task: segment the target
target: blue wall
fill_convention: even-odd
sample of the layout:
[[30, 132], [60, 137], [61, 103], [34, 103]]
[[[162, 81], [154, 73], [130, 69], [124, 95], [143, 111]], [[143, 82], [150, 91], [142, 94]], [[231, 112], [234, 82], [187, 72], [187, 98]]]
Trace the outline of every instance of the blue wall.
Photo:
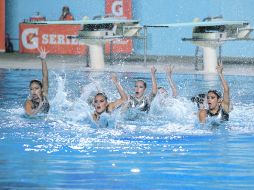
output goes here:
[[[133, 18], [141, 21], [141, 24], [154, 24], [182, 22], [192, 22], [194, 18], [198, 18], [202, 19], [208, 16], [215, 16], [222, 15], [225, 20], [248, 20], [254, 27], [254, 21], [253, 0], [230, 0], [230, 5], [228, 0], [144, 0], [133, 0]], [[92, 18], [97, 15], [104, 15], [105, 11], [105, 0], [21, 0], [6, 0], [6, 14], [7, 31], [11, 36], [13, 38], [18, 38], [18, 25], [24, 19], [28, 18], [33, 15], [38, 11], [49, 20], [57, 20], [61, 13], [62, 6], [68, 5], [76, 20], [77, 19], [82, 19], [83, 16], [88, 16]], [[185, 28], [174, 28], [172, 29], [152, 28], [148, 30], [148, 55], [182, 55], [193, 56], [194, 54], [195, 46], [188, 42], [183, 42], [180, 40], [184, 37], [191, 37], [192, 28], [187, 27]], [[254, 47], [254, 43], [250, 41], [242, 41], [240, 42], [226, 42], [223, 46], [223, 56], [240, 57], [253, 57]], [[134, 50], [136, 54], [143, 54], [143, 42], [140, 40], [135, 40]], [[16, 40], [14, 44], [16, 51], [18, 48], [18, 41]]]

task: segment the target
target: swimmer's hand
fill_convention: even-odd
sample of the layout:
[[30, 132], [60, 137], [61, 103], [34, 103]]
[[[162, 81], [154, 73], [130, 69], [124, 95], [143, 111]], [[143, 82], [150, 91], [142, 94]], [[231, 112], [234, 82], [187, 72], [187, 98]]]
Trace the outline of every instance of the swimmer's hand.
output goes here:
[[45, 60], [47, 56], [47, 55], [49, 52], [50, 51], [46, 51], [45, 48], [38, 48], [38, 50], [40, 53], [40, 55], [38, 56], [41, 60]]
[[117, 77], [115, 73], [112, 73], [111, 76], [112, 81], [116, 84], [117, 83], [119, 82]]
[[175, 66], [170, 65], [166, 67], [166, 71], [169, 76], [172, 76], [173, 71], [174, 67]]
[[155, 74], [157, 70], [153, 65], [151, 68], [151, 73], [154, 74]]
[[218, 74], [222, 74], [223, 70], [223, 65], [221, 60], [216, 67]]

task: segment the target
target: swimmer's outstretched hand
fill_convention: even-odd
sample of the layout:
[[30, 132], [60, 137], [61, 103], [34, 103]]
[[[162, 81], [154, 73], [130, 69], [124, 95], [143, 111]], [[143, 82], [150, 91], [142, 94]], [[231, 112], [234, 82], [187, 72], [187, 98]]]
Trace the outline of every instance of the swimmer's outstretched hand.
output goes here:
[[111, 76], [112, 81], [116, 84], [117, 83], [119, 82], [117, 77], [115, 73], [112, 73]]
[[216, 67], [218, 74], [222, 74], [223, 70], [223, 65], [221, 60]]
[[166, 67], [166, 71], [169, 76], [173, 76], [172, 75], [174, 69], [174, 66], [170, 65]]
[[155, 74], [157, 70], [153, 65], [151, 68], [151, 73], [154, 74]]
[[38, 56], [41, 60], [45, 60], [47, 56], [48, 53], [49, 52], [44, 49], [46, 48], [38, 48], [38, 50], [40, 53], [40, 55]]

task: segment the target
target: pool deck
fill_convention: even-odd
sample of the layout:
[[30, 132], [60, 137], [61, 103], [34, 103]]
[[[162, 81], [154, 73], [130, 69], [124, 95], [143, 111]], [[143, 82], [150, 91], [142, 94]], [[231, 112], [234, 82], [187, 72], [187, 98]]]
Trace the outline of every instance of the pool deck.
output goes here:
[[[174, 65], [174, 73], [199, 74], [204, 74], [203, 70], [195, 70], [195, 58], [193, 57], [176, 56], [160, 57], [152, 56], [148, 57], [145, 64], [142, 57], [133, 55], [134, 56], [122, 57], [118, 56], [110, 57], [105, 57], [105, 67], [102, 71], [123, 72], [149, 72], [152, 65], [156, 67], [158, 72], [165, 72], [165, 67], [170, 64]], [[22, 54], [15, 52], [13, 53], [0, 53], [0, 68], [9, 69], [41, 69], [41, 65], [39, 60], [36, 54]], [[59, 70], [72, 70], [91, 71], [95, 71], [87, 66], [87, 59], [85, 56], [73, 55], [48, 55], [47, 60], [48, 69]], [[243, 75], [254, 76], [254, 57], [252, 58], [223, 58], [224, 67], [224, 71], [225, 75]], [[201, 68], [203, 64], [199, 64], [199, 68]]]

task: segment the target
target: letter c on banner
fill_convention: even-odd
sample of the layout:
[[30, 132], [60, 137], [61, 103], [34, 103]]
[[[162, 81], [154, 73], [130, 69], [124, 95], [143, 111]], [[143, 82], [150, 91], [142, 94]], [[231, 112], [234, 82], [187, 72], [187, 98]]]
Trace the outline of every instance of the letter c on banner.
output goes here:
[[118, 0], [116, 2], [115, 0], [112, 4], [112, 8], [111, 6], [112, 10], [112, 14], [115, 16], [123, 16], [123, 2]]
[[22, 33], [21, 40], [22, 38], [22, 43], [26, 49], [34, 49], [38, 48], [38, 28], [29, 28], [25, 29]]

